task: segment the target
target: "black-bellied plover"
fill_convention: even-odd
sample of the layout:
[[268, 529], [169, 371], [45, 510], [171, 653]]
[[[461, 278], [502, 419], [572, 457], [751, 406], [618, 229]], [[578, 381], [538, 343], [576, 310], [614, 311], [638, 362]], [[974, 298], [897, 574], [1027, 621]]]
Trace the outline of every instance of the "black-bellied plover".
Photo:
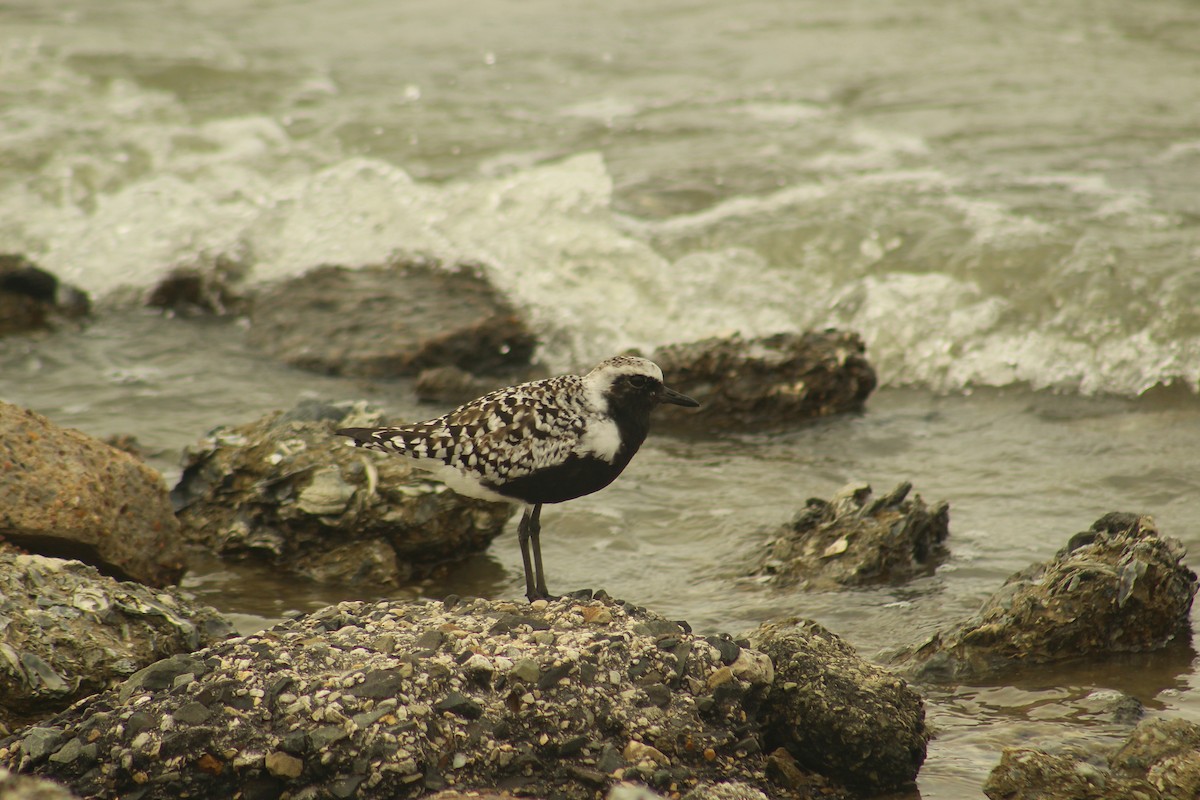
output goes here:
[[527, 504], [518, 529], [528, 599], [548, 598], [540, 549], [540, 512], [543, 504], [567, 501], [605, 488], [624, 470], [648, 434], [650, 411], [662, 402], [694, 408], [700, 403], [665, 386], [661, 369], [650, 360], [619, 355], [602, 362], [584, 376], [566, 375], [525, 383], [489, 393], [436, 419], [393, 427], [341, 429], [336, 434], [351, 437], [356, 446], [409, 457], [457, 492], [470, 497]]

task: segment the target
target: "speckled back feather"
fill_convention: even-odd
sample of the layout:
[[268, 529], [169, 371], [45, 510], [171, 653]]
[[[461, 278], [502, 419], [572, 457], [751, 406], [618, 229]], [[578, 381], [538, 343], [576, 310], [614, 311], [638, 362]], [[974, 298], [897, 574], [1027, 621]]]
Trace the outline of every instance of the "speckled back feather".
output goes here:
[[579, 447], [586, 428], [587, 418], [597, 413], [587, 402], [581, 377], [566, 375], [505, 388], [485, 395], [433, 420], [371, 430], [368, 437], [355, 441], [361, 447], [405, 456], [420, 461], [436, 461], [446, 466], [473, 473], [487, 489], [560, 463]]

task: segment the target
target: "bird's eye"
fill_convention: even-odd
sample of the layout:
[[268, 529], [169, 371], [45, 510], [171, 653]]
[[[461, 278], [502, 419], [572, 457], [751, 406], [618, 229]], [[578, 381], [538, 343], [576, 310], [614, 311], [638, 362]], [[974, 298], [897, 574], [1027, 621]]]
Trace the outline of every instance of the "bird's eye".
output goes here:
[[630, 375], [628, 379], [629, 384], [635, 388], [642, 388], [646, 386], [647, 382], [647, 378], [642, 375]]

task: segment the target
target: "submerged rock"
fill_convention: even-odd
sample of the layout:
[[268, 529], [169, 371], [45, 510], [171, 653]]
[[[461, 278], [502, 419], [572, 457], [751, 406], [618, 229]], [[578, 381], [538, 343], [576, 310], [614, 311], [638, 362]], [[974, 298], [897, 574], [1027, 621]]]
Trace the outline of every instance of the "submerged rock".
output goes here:
[[417, 375], [423, 369], [450, 365], [474, 374], [501, 375], [527, 367], [537, 341], [524, 322], [475, 265], [445, 264], [432, 259], [414, 259], [355, 269], [325, 265], [265, 290], [254, 300], [249, 340], [293, 366], [329, 374], [380, 378]]
[[27, 550], [53, 556], [77, 558], [115, 576], [160, 587], [177, 581], [183, 573], [183, 554], [178, 534], [179, 528], [161, 475], [134, 457], [78, 431], [60, 427], [36, 413], [0, 401], [0, 531], [7, 540]]
[[903, 581], [929, 573], [949, 555], [944, 543], [949, 534], [949, 506], [944, 500], [930, 509], [918, 495], [906, 500], [912, 486], [906, 481], [887, 494], [873, 499], [870, 486], [851, 485], [841, 489], [829, 502], [816, 498], [810, 499], [806, 509], [767, 543], [767, 553], [753, 572], [774, 585], [802, 584], [808, 589], [824, 589]]
[[[814, 678], [841, 670], [850, 655], [831, 645], [828, 664], [818, 647], [810, 648], [804, 668], [787, 636], [764, 639], [787, 661], [776, 670], [765, 653], [739, 646], [730, 654], [676, 622], [602, 596], [528, 604], [484, 601], [342, 603], [253, 635], [231, 639], [183, 658], [172, 680], [128, 681], [0, 744], [0, 764], [56, 779], [86, 797], [111, 798], [135, 792], [142, 798], [261, 796], [400, 798], [440, 791], [497, 790], [523, 796], [599, 798], [612, 786], [626, 793], [646, 786], [675, 797], [845, 798], [853, 793], [812, 770], [829, 766], [821, 742], [839, 742], [855, 755], [835, 755], [839, 773], [853, 760], [866, 772], [880, 733], [898, 733], [916, 714], [905, 701], [897, 709], [876, 692], [884, 683], [859, 667], [839, 681], [867, 680], [863, 693], [835, 692]], [[824, 694], [856, 723], [834, 719], [834, 713], [804, 717], [824, 701], [800, 701], [809, 690]], [[898, 714], [898, 723], [878, 718], [875, 732], [857, 724], [858, 714]], [[763, 748], [774, 739], [790, 750], [767, 754]], [[869, 744], [853, 740], [857, 732], [872, 736]]]
[[700, 408], [687, 414], [663, 415], [672, 424], [698, 429], [775, 426], [861, 408], [877, 384], [875, 373], [865, 357], [865, 345], [856, 333], [829, 330], [821, 332], [785, 333], [747, 340], [738, 336], [660, 347], [651, 358], [661, 367], [671, 387], [702, 402]]
[[90, 313], [90, 301], [86, 293], [74, 287], [61, 283], [55, 275], [40, 268], [20, 254], [0, 254], [0, 336], [25, 333], [52, 328], [58, 321], [83, 318]]
[[775, 675], [763, 703], [764, 743], [769, 748], [779, 747], [795, 757], [800, 767], [815, 771], [871, 795], [912, 785], [925, 758], [929, 735], [924, 723], [924, 708], [920, 696], [899, 677], [860, 658], [851, 646], [813, 621], [791, 620], [763, 625], [748, 636], [749, 643], [772, 659]]
[[1033, 748], [1005, 748], [999, 765], [992, 772], [984, 786], [984, 793], [993, 800], [1062, 800], [1122, 798], [1145, 798], [1149, 800], [1193, 800], [1200, 795], [1200, 725], [1186, 720], [1152, 719], [1141, 722], [1123, 745], [1107, 754], [1049, 753]]
[[131, 582], [118, 582], [79, 562], [18, 553], [10, 548], [0, 547], [0, 727], [12, 729], [15, 725], [51, 715], [79, 699], [129, 678], [136, 670], [171, 654], [196, 650], [228, 635], [233, 627], [212, 609], [195, 603], [177, 589], [156, 590]]
[[346, 406], [303, 403], [286, 414], [276, 413], [238, 427], [217, 429], [185, 455], [184, 473], [172, 494], [185, 537], [225, 557], [257, 557], [290, 572], [328, 582], [362, 582], [396, 584], [428, 575], [436, 566], [485, 549], [513, 514], [513, 506], [463, 498], [403, 459], [355, 449], [332, 431], [344, 426], [383, 424], [379, 416]]
[[1034, 565], [1012, 576], [975, 616], [955, 628], [936, 633], [928, 642], [897, 655], [893, 662], [906, 665], [911, 673], [929, 680], [955, 680], [983, 675], [1023, 665], [1160, 649], [1188, 628], [1188, 618], [1198, 578], [1184, 563], [1185, 549], [1177, 539], [1160, 537], [1151, 517], [1111, 512], [1095, 522], [1090, 530], [1076, 535], [1050, 561]]

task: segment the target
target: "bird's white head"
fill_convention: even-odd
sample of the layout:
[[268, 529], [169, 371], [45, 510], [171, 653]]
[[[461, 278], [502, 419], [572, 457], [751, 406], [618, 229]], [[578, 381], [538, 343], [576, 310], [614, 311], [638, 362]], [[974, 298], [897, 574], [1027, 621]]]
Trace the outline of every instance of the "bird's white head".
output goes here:
[[592, 369], [582, 380], [589, 400], [594, 408], [610, 411], [613, 404], [644, 406], [648, 409], [660, 403], [671, 403], [695, 408], [700, 403], [667, 387], [663, 384], [663, 374], [658, 365], [646, 359], [632, 356], [617, 356], [605, 360]]

